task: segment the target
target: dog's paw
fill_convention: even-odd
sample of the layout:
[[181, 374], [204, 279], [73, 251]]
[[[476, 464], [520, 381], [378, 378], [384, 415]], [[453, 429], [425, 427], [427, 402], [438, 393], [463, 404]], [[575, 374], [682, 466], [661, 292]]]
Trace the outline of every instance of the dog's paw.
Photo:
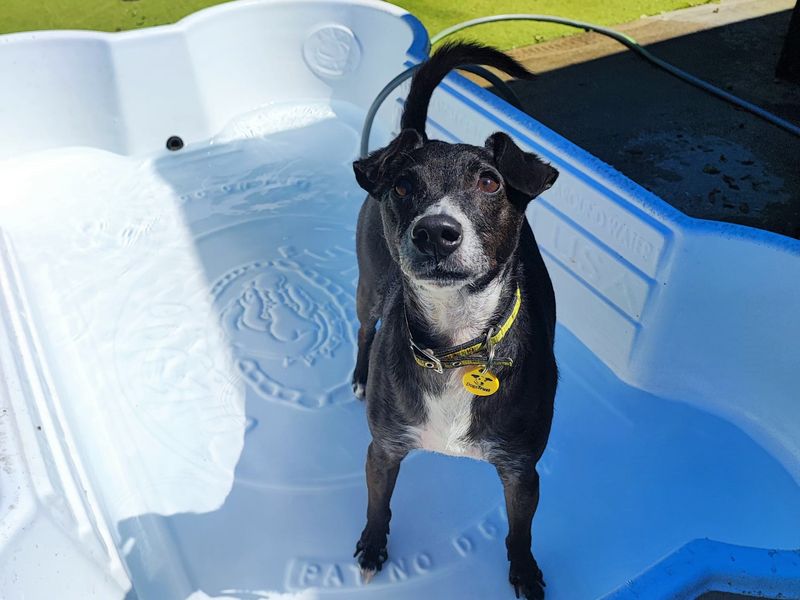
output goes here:
[[353, 392], [356, 398], [363, 400], [365, 398], [366, 392], [367, 374], [364, 369], [357, 365], [354, 371], [351, 379]]
[[542, 573], [535, 560], [531, 555], [523, 559], [512, 560], [509, 573], [509, 580], [514, 589], [517, 598], [523, 597], [527, 600], [543, 600], [545, 596], [544, 591], [545, 584]]
[[359, 565], [362, 582], [364, 584], [368, 584], [377, 572], [382, 570], [382, 566], [389, 556], [385, 545], [380, 548], [376, 545], [360, 540], [357, 544], [354, 555], [357, 559]]

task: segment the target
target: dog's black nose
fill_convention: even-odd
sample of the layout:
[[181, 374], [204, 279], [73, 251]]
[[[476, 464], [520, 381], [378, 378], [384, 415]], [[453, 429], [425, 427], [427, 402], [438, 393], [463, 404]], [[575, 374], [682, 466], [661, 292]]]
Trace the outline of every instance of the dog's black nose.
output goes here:
[[460, 246], [462, 239], [462, 226], [454, 219], [446, 215], [440, 214], [425, 217], [419, 220], [412, 231], [412, 239], [415, 245], [422, 253], [439, 257], [445, 257], [453, 253]]

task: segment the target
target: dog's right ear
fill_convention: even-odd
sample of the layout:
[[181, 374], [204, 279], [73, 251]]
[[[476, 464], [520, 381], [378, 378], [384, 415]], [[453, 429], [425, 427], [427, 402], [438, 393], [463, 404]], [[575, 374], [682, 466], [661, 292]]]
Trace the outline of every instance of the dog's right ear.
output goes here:
[[422, 136], [415, 130], [404, 128], [392, 142], [385, 147], [374, 151], [367, 156], [354, 162], [353, 167], [356, 179], [360, 187], [377, 199], [381, 185], [389, 185], [393, 182], [385, 180], [388, 173], [406, 157], [406, 153], [423, 146]]

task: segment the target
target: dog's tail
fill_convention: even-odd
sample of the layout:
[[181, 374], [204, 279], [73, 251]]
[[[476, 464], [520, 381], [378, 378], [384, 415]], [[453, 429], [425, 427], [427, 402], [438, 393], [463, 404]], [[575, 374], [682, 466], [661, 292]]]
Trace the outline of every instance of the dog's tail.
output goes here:
[[423, 63], [413, 76], [401, 121], [401, 128], [417, 130], [425, 139], [425, 126], [429, 103], [434, 90], [449, 72], [456, 68], [469, 65], [479, 65], [490, 66], [516, 78], [531, 79], [534, 75], [513, 58], [493, 48], [475, 42], [450, 42], [442, 45], [436, 53]]

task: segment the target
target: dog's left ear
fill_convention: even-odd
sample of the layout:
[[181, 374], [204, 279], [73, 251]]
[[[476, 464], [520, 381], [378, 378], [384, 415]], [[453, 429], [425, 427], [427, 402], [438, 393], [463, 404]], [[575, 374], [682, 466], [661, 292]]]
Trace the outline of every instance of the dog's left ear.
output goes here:
[[530, 201], [553, 185], [559, 174], [557, 170], [544, 162], [535, 154], [522, 151], [506, 133], [498, 132], [491, 135], [485, 142], [485, 147], [493, 153], [495, 164], [508, 185], [522, 194], [526, 201]]
[[381, 183], [388, 185], [392, 183], [384, 181], [387, 174], [402, 158], [405, 152], [421, 147], [423, 143], [422, 137], [417, 131], [410, 129], [403, 129], [390, 144], [369, 154], [367, 157], [354, 161], [353, 166], [355, 176], [359, 185], [372, 196], [377, 198]]

